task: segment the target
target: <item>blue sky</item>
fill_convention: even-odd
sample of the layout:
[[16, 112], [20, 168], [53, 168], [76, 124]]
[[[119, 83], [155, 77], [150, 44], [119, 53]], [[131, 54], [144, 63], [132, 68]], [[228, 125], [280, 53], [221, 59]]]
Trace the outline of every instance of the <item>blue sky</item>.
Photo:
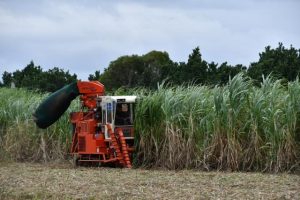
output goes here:
[[249, 66], [250, 62], [257, 61], [259, 52], [263, 51], [265, 46], [270, 45], [275, 48], [280, 41], [288, 48], [291, 44], [296, 48], [300, 48], [300, 11], [300, 1], [296, 0], [206, 0], [168, 1], [164, 0], [148, 1], [133, 1], [129, 0], [117, 1], [108, 1], [84, 0], [80, 1], [46, 0], [30, 0], [24, 1], [6, 0], [0, 0], [0, 73], [2, 74], [5, 70], [10, 72], [24, 68], [31, 60], [45, 69], [56, 67], [63, 68], [77, 74], [79, 78], [84, 79], [97, 70], [103, 71], [108, 66], [110, 61], [114, 60], [120, 56], [136, 54], [141, 55], [153, 50], [167, 51], [173, 61], [186, 61], [193, 48], [199, 46], [203, 57], [207, 62], [214, 61], [220, 63], [227, 61], [230, 65], [241, 64]]

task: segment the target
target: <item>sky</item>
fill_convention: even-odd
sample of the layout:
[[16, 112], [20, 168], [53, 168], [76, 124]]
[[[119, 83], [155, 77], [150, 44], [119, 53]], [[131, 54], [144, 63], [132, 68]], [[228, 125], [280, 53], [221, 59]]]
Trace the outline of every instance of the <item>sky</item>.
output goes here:
[[171, 59], [177, 62], [186, 62], [189, 55], [195, 47], [199, 46], [203, 59], [209, 62], [213, 61], [220, 64], [226, 61], [231, 65], [242, 64], [249, 67], [250, 62], [258, 61], [260, 52], [264, 51], [265, 47], [269, 45], [275, 49], [281, 41], [286, 48], [292, 45], [296, 48], [300, 49], [300, 0], [188, 0], [184, 1], [176, 0], [155, 0], [151, 1], [141, 0], [137, 1], [129, 0], [111, 1], [89, 0], [29, 0], [25, 1], [19, 0], [0, 0], [0, 70], [1, 78], [4, 71], [12, 72], [18, 69], [22, 69], [33, 60], [35, 64], [41, 66], [45, 71], [56, 66], [77, 74], [80, 79], [85, 80], [97, 70], [102, 71], [108, 67], [110, 62], [124, 55], [143, 55], [153, 50], [164, 51], [168, 52]]

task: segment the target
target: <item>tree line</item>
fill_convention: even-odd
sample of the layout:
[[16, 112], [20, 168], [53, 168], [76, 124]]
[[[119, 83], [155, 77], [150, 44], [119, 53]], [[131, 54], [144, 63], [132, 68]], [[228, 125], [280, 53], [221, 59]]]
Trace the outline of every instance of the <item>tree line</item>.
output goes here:
[[77, 81], [77, 74], [70, 74], [69, 71], [65, 71], [57, 67], [44, 71], [40, 66], [36, 66], [32, 60], [25, 68], [21, 70], [17, 70], [11, 73], [6, 71], [3, 73], [2, 78], [3, 81], [2, 86], [11, 87], [13, 83], [14, 87], [23, 88], [38, 90], [42, 91], [53, 92], [66, 85], [72, 82]]
[[[289, 81], [295, 80], [299, 74], [300, 70], [300, 49], [295, 49], [292, 45], [288, 48], [284, 47], [280, 42], [276, 48], [266, 47], [263, 52], [259, 53], [259, 60], [250, 64], [248, 68], [242, 64], [230, 65], [226, 62], [219, 64], [215, 62], [208, 62], [203, 59], [199, 47], [193, 49], [186, 62], [175, 62], [171, 60], [167, 52], [153, 51], [141, 56], [136, 55], [122, 56], [111, 62], [108, 67], [101, 74], [100, 69], [89, 75], [89, 80], [98, 80], [103, 83], [108, 91], [113, 91], [122, 88], [132, 88], [137, 87], [156, 88], [158, 83], [164, 82], [173, 85], [180, 85], [185, 83], [189, 83], [214, 86], [226, 84], [230, 78], [241, 72], [243, 72], [253, 79], [258, 84], [262, 79], [262, 75], [267, 76], [271, 74], [274, 78], [282, 79]], [[52, 92], [67, 84], [77, 80], [77, 75], [56, 67], [45, 72], [40, 66], [35, 66], [32, 60], [23, 70], [17, 70], [14, 72], [4, 72], [2, 76], [3, 81], [2, 86], [10, 86], [12, 82], [18, 87], [24, 87], [30, 89], [35, 89]]]

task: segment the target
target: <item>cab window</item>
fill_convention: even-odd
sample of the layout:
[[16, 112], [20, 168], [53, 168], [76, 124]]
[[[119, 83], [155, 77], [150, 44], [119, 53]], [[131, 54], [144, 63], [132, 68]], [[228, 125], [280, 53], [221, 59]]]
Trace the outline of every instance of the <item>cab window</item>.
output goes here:
[[106, 124], [106, 111], [104, 108], [102, 111], [102, 123], [105, 124]]
[[109, 103], [107, 105], [107, 123], [112, 123], [112, 112], [113, 114], [112, 109], [112, 105], [113, 104]]
[[132, 125], [133, 119], [132, 121], [131, 108], [131, 104], [125, 103], [117, 103], [116, 107], [115, 124], [118, 125]]

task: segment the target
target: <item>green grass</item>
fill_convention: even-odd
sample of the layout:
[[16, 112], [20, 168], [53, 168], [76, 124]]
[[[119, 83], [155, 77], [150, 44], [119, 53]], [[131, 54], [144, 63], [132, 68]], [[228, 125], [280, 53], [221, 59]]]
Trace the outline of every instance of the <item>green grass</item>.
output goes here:
[[48, 94], [41, 94], [23, 89], [18, 89], [0, 88], [0, 131], [0, 159], [11, 159], [19, 161], [39, 161], [43, 160], [45, 161], [55, 159], [64, 159], [69, 145], [67, 142], [70, 136], [68, 117], [69, 110], [56, 124], [45, 130], [37, 128], [32, 118], [32, 114], [37, 107]]
[[162, 87], [146, 95], [140, 94], [142, 100], [137, 104], [136, 121], [136, 131], [139, 135], [139, 147], [138, 156], [139, 164], [154, 167], [164, 167], [172, 169], [196, 168], [209, 170], [213, 169], [255, 171], [285, 171], [299, 169], [300, 154], [299, 143], [300, 84], [298, 80], [290, 83], [286, 86], [281, 85], [281, 81], [274, 81], [270, 78], [266, 78], [260, 87], [255, 87], [249, 79], [240, 74], [231, 79], [227, 86], [210, 88], [205, 86], [194, 86], [166, 88]]
[[[141, 90], [129, 91], [139, 96], [135, 115], [135, 127], [137, 151], [136, 156], [136, 166], [159, 167], [171, 169], [177, 169], [192, 168], [208, 170], [216, 169], [238, 171], [290, 171], [299, 170], [300, 160], [300, 84], [299, 80], [282, 85], [280, 80], [273, 81], [270, 77], [264, 79], [260, 87], [256, 87], [250, 79], [240, 74], [229, 81], [228, 85], [212, 87], [189, 85], [173, 87], [168, 87], [161, 85], [156, 91]], [[76, 100], [59, 121], [46, 130], [36, 128], [31, 115], [39, 104], [47, 95], [20, 89], [14, 89], [0, 88], [0, 158], [8, 158], [16, 160], [46, 160], [65, 159], [69, 148], [70, 134], [69, 112], [78, 110], [78, 103]]]

